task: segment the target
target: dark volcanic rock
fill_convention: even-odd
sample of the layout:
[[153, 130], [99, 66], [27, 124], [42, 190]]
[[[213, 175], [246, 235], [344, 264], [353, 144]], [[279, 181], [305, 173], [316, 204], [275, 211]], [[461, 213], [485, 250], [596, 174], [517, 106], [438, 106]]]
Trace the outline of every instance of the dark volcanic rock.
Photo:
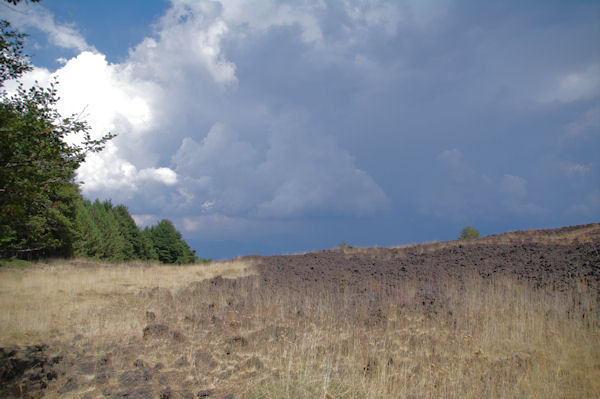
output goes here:
[[160, 392], [160, 396], [159, 394], [160, 399], [173, 399], [173, 393], [170, 387], [168, 387], [166, 388]]
[[248, 344], [248, 340], [245, 338], [241, 336], [235, 336], [231, 338], [229, 342], [233, 345], [236, 346], [245, 346]]
[[[297, 255], [266, 256], [250, 256], [246, 258], [256, 264], [264, 284], [268, 287], [298, 292], [308, 285], [320, 284], [330, 290], [380, 291], [396, 286], [409, 279], [421, 281], [449, 278], [461, 279], [470, 272], [486, 278], [499, 274], [511, 275], [521, 280], [527, 280], [538, 286], [549, 285], [558, 289], [574, 287], [580, 279], [591, 284], [600, 284], [600, 236], [590, 242], [566, 244], [543, 243], [546, 235], [553, 236], [554, 230], [539, 232], [540, 242], [519, 238], [519, 233], [513, 233], [517, 238], [506, 241], [477, 241], [469, 243], [444, 243], [398, 248], [377, 248], [346, 250], [335, 249]], [[418, 292], [419, 302], [429, 302], [436, 297], [437, 292]], [[368, 323], [380, 323], [385, 321], [375, 311]], [[534, 233], [524, 232], [524, 236], [528, 237]]]
[[33, 345], [35, 346], [21, 347], [15, 346], [4, 348], [0, 348], [0, 397], [24, 397], [35, 398], [43, 396], [43, 390], [47, 388], [49, 382], [57, 378], [57, 373], [54, 368], [63, 359], [60, 357], [50, 357], [47, 355], [48, 345]]
[[181, 331], [177, 330], [172, 332], [171, 336], [174, 342], [181, 343], [186, 341], [186, 339], [184, 335]]
[[143, 330], [143, 339], [158, 338], [164, 338], [167, 336], [169, 329], [167, 325], [161, 324], [153, 324], [146, 326]]
[[109, 397], [119, 398], [136, 399], [145, 399], [153, 397], [152, 392], [149, 388], [140, 388], [142, 389], [133, 390], [129, 390], [121, 391]]
[[151, 380], [153, 376], [149, 369], [140, 370], [139, 368], [134, 370], [126, 371], [122, 373], [119, 377], [119, 384], [124, 387], [134, 387], [145, 383]]

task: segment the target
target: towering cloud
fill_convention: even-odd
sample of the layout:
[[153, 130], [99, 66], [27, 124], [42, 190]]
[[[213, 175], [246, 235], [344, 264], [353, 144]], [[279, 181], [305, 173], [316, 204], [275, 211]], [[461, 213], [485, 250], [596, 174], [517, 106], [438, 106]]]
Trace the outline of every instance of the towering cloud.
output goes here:
[[551, 218], [554, 224], [564, 224], [594, 215], [600, 165], [593, 149], [598, 147], [598, 43], [592, 39], [597, 30], [598, 5], [531, 2], [507, 5], [494, 2], [355, 1], [315, 2], [171, 0], [168, 10], [156, 20], [153, 34], [136, 43], [122, 60], [98, 52], [73, 25], [60, 24], [42, 4], [27, 4], [27, 12], [10, 17], [22, 28], [41, 28], [54, 44], [79, 51], [55, 72], [38, 67], [27, 79], [47, 82], [58, 76], [62, 114], [74, 113], [89, 121], [96, 136], [111, 132], [119, 134], [103, 153], [92, 155], [79, 171], [85, 195], [127, 203], [142, 222], [162, 216], [171, 218], [190, 234], [217, 231], [223, 238], [242, 232], [281, 231], [321, 218], [354, 220], [358, 231], [365, 217], [393, 227], [432, 219], [453, 224], [477, 219], [494, 226], [515, 221], [509, 228], [537, 226]]

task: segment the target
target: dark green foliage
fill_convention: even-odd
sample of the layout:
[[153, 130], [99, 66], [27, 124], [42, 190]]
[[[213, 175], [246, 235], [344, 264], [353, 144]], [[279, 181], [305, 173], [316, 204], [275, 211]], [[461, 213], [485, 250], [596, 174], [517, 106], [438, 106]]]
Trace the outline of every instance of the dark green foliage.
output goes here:
[[[23, 258], [27, 259], [54, 256], [66, 257], [74, 255], [117, 261], [135, 259], [160, 260], [166, 263], [192, 263], [197, 259], [170, 222], [163, 221], [149, 232], [141, 232], [124, 206], [113, 207], [110, 201], [93, 203], [83, 200], [74, 181], [75, 171], [84, 161], [87, 153], [100, 151], [114, 135], [109, 134], [96, 141], [91, 138], [88, 125], [75, 117], [63, 118], [56, 109], [58, 98], [54, 83], [48, 89], [36, 85], [28, 89], [20, 85], [15, 95], [9, 97], [4, 90], [0, 95], [0, 259]], [[11, 29], [8, 21], [0, 20], [0, 89], [5, 81], [17, 78], [33, 68], [23, 54], [24, 35]], [[79, 134], [81, 144], [68, 144], [67, 137]], [[15, 6], [21, 0], [4, 0]]]
[[46, 256], [59, 257], [66, 257], [72, 255], [74, 244], [77, 238], [76, 212], [76, 205], [81, 197], [77, 186], [72, 183], [65, 183], [57, 185], [54, 191], [49, 193], [49, 198], [53, 205], [47, 209], [44, 215], [46, 222], [45, 228], [53, 241], [47, 240], [46, 241], [54, 244], [45, 251], [41, 252]]
[[121, 252], [123, 259], [127, 260], [137, 258], [137, 253], [136, 248], [140, 247], [139, 238], [139, 230], [124, 205], [120, 205], [111, 209], [120, 233], [124, 240], [123, 248]]
[[121, 205], [113, 208], [111, 201], [101, 202], [97, 200], [95, 202], [81, 201], [78, 207], [77, 220], [79, 231], [78, 241], [76, 243], [76, 255], [114, 261], [121, 261], [137, 259], [146, 260], [157, 258], [153, 255], [152, 248], [142, 235], [126, 208]]
[[60, 117], [54, 108], [56, 97], [54, 87], [48, 90], [35, 87], [27, 91], [20, 88], [18, 94], [10, 98], [3, 96], [0, 105], [0, 166], [2, 170], [0, 178], [0, 244], [4, 255], [16, 255], [26, 253], [33, 255], [59, 255], [68, 254], [72, 238], [71, 218], [74, 214], [75, 200], [78, 194], [77, 188], [73, 183], [74, 171], [84, 159], [84, 149], [66, 144], [63, 139], [69, 134], [77, 133], [86, 129], [85, 125], [65, 119], [60, 122], [56, 122]]
[[459, 239], [466, 240], [475, 239], [480, 237], [480, 232], [471, 226], [467, 226], [461, 230], [461, 234], [459, 238]]
[[139, 259], [152, 260], [159, 260], [156, 250], [153, 245], [152, 240], [143, 231], [139, 231], [140, 235], [141, 243]]
[[99, 256], [100, 259], [115, 260], [115, 261], [124, 260], [123, 252], [125, 247], [125, 240], [120, 230], [119, 225], [115, 217], [112, 209], [112, 205], [109, 201], [102, 203], [97, 200], [90, 206], [90, 213], [94, 222], [101, 234], [102, 240], [101, 250]]
[[124, 205], [120, 205], [112, 209], [116, 217], [121, 233], [125, 239], [125, 246], [123, 250], [124, 259], [150, 259], [154, 260], [158, 259], [150, 239], [140, 231], [135, 222]]
[[[56, 109], [58, 98], [55, 86], [43, 88], [36, 85], [27, 90], [20, 85], [16, 94], [10, 97], [3, 91], [0, 98], [0, 204], [0, 256], [7, 257], [13, 256], [30, 258], [44, 256], [66, 256], [71, 254], [73, 247], [76, 204], [79, 194], [74, 182], [75, 171], [84, 160], [87, 153], [100, 151], [112, 135], [108, 135], [99, 140], [92, 140], [86, 123], [73, 118], [63, 118]], [[15, 79], [31, 68], [27, 59], [22, 56], [23, 35], [11, 30], [7, 21], [0, 21], [0, 88], [7, 79]], [[66, 138], [72, 135], [82, 135], [82, 145], [67, 144]]]
[[0, 87], [2, 87], [4, 82], [11, 79], [17, 78], [25, 72], [32, 69], [27, 60], [23, 55], [23, 42], [26, 35], [10, 29], [10, 23], [4, 20], [0, 20]]
[[197, 258], [194, 251], [190, 249], [186, 242], [182, 240], [181, 234], [176, 230], [173, 224], [168, 220], [164, 219], [156, 225], [145, 229], [144, 232], [151, 240], [158, 256], [159, 260], [164, 263], [184, 264], [197, 262]]
[[77, 204], [76, 212], [77, 238], [74, 245], [74, 253], [79, 256], [98, 258], [100, 258], [103, 251], [102, 247], [103, 243], [102, 238], [102, 234], [91, 215], [90, 211], [91, 205], [90, 201], [79, 200]]
[[[194, 263], [199, 260], [170, 221], [163, 220], [155, 226], [148, 227], [142, 232], [137, 226], [125, 206], [121, 205], [114, 207], [110, 201], [101, 202], [97, 200], [93, 202], [80, 200], [78, 204], [76, 217], [77, 233], [74, 247], [76, 255], [112, 261], [143, 260], [157, 260], [163, 263], [180, 264]], [[211, 262], [203, 258], [202, 262]]]

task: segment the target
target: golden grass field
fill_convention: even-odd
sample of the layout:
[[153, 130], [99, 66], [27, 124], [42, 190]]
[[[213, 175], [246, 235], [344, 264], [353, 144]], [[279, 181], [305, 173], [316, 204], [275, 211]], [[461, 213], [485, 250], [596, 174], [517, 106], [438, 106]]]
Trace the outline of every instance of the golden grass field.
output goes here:
[[[377, 286], [365, 292], [316, 283], [286, 291], [266, 284], [251, 261], [242, 259], [196, 266], [168, 266], [133, 264], [110, 265], [85, 261], [57, 261], [19, 269], [0, 269], [0, 346], [48, 343], [52, 352], [63, 353], [65, 366], [44, 392], [47, 398], [98, 398], [130, 390], [130, 397], [183, 398], [205, 393], [211, 398], [587, 398], [600, 397], [600, 299], [597, 285], [581, 281], [565, 291], [537, 287], [506, 274], [484, 279], [475, 273], [467, 273], [460, 279], [407, 280], [398, 287]], [[128, 384], [122, 376], [141, 359], [153, 378]], [[441, 299], [434, 305], [415, 302], [415, 292], [419, 289], [432, 289]], [[144, 338], [141, 331], [152, 322], [167, 325], [171, 334]], [[108, 357], [107, 368], [82, 371], [84, 362], [97, 362]], [[64, 386], [69, 377], [76, 388]], [[152, 312], [157, 318], [149, 321], [147, 312]], [[101, 371], [106, 374], [104, 380], [97, 379]], [[167, 385], [172, 390], [161, 396]]]
[[174, 292], [184, 287], [191, 281], [199, 281], [219, 276], [226, 278], [244, 277], [255, 273], [250, 264], [239, 261], [235, 261], [189, 266], [168, 266], [138, 263], [124, 264], [107, 264], [88, 260], [62, 261], [57, 260], [49, 263], [42, 263], [23, 269], [0, 270], [0, 345], [15, 344], [35, 344], [47, 337], [56, 329], [67, 336], [81, 334], [92, 337], [104, 338], [108, 335], [120, 336], [124, 334], [138, 333], [144, 326], [144, 312], [139, 312], [146, 305], [145, 299], [137, 294], [156, 288]]

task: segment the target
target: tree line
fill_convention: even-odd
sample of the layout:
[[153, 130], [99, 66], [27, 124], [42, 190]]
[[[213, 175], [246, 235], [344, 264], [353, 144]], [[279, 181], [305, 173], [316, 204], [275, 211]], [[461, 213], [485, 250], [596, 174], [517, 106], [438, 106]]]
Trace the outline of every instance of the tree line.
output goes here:
[[[160, 261], [164, 263], [191, 263], [199, 260], [170, 221], [163, 220], [154, 226], [139, 230], [125, 206], [113, 206], [111, 202], [91, 202], [83, 199], [75, 180], [75, 172], [89, 153], [101, 151], [115, 135], [108, 134], [96, 140], [91, 137], [88, 124], [76, 116], [64, 117], [59, 114], [56, 107], [58, 99], [55, 83], [46, 88], [37, 85], [27, 89], [20, 84], [15, 94], [9, 96], [4, 88], [5, 81], [16, 80], [33, 68], [23, 52], [25, 35], [12, 29], [8, 21], [0, 20], [0, 258], [32, 259], [46, 257], [60, 257], [81, 256], [114, 261], [138, 259]], [[80, 137], [79, 144], [71, 144], [66, 139], [74, 135]], [[15, 5], [20, 0], [4, 0]]]
[[182, 238], [180, 234], [169, 220], [164, 219], [156, 225], [140, 230], [124, 205], [113, 206], [111, 201], [101, 202], [97, 200], [93, 202], [83, 200], [78, 202], [76, 212], [76, 240], [73, 246], [74, 255], [114, 261], [138, 260], [157, 260], [164, 263], [180, 264], [193, 263], [198, 260], [194, 252]]

